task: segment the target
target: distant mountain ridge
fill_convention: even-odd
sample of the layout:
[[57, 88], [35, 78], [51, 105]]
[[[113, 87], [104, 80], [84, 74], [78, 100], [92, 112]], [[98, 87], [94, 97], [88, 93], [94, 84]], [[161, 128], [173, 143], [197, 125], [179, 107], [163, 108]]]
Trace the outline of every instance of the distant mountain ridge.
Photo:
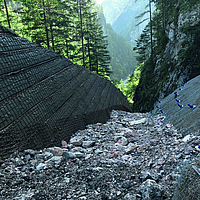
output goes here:
[[107, 0], [102, 3], [103, 10], [106, 20], [107, 23], [110, 23], [114, 31], [118, 34], [122, 36], [123, 36], [127, 43], [134, 47], [135, 43], [135, 40], [138, 38], [149, 21], [150, 20], [147, 20], [138, 26], [136, 26], [139, 22], [149, 17], [147, 12], [142, 18], [138, 19], [134, 18], [144, 12], [144, 11], [149, 9], [145, 7], [148, 5], [148, 0], [139, 0], [136, 2], [132, 0]]
[[137, 63], [135, 56], [136, 56], [135, 52], [133, 52], [132, 47], [128, 44], [126, 42], [123, 37], [117, 34], [112, 28], [110, 24], [106, 23], [106, 21], [103, 13], [101, 9], [101, 7], [99, 7], [98, 12], [98, 17], [100, 18], [99, 23], [102, 24], [105, 35], [107, 35], [108, 43], [108, 50], [110, 54], [111, 58], [111, 65], [113, 72], [114, 73], [110, 76], [112, 80], [116, 80], [120, 81], [122, 79], [126, 79], [128, 75], [133, 73], [136, 67]]
[[106, 0], [101, 4], [103, 8], [103, 12], [106, 19], [106, 22], [112, 26], [112, 25], [117, 19], [123, 11], [127, 4], [128, 4], [129, 0]]

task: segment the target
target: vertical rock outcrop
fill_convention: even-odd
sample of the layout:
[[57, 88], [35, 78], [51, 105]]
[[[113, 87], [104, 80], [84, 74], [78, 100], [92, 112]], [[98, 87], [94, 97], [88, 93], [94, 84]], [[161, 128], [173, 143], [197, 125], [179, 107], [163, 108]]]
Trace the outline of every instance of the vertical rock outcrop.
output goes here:
[[176, 24], [172, 18], [172, 22], [168, 21], [168, 25], [165, 31], [166, 36], [167, 40], [165, 47], [159, 52], [155, 53], [157, 47], [155, 47], [154, 52], [151, 58], [147, 60], [145, 64], [144, 69], [141, 75], [141, 79], [139, 84], [136, 90], [134, 100], [134, 111], [145, 112], [152, 110], [156, 101], [161, 98], [165, 97], [187, 81], [192, 79], [200, 74], [200, 48], [199, 44], [200, 40], [199, 28], [200, 22], [199, 10], [199, 6], [197, 6], [187, 12], [180, 11], [177, 4], [177, 20]]

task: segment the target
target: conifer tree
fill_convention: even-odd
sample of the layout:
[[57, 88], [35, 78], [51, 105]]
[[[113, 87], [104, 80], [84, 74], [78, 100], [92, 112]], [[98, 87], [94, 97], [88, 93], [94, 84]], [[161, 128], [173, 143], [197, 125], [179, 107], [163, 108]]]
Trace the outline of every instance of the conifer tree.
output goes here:
[[6, 0], [4, 0], [4, 6], [6, 13], [7, 20], [9, 28], [11, 28], [10, 20], [9, 16], [8, 9], [7, 5]]
[[[149, 18], [147, 18], [143, 20], [136, 25], [138, 25], [142, 23], [147, 20], [149, 20], [149, 24], [150, 30], [149, 28], [150, 34], [150, 40], [151, 54], [153, 53], [153, 36], [152, 21], [152, 5], [151, 7], [152, 0], [149, 0], [149, 2], [147, 6], [146, 5], [146, 9], [148, 6], [149, 10], [147, 10], [142, 13], [138, 16], [135, 18], [141, 18], [147, 13], [149, 13]], [[139, 0], [135, 0], [135, 2], [137, 1]]]
[[[4, 23], [12, 22], [11, 18], [12, 14], [17, 14], [15, 21], [18, 19], [23, 27], [18, 27], [22, 36], [28, 37], [33, 42], [58, 52], [82, 65], [92, 71], [101, 75], [108, 75], [111, 73], [110, 66], [110, 57], [107, 48], [107, 42], [103, 33], [102, 27], [98, 23], [97, 14], [94, 10], [92, 0], [79, 0], [75, 1], [63, 0], [21, 0], [20, 5], [17, 9], [11, 10], [10, 15], [6, 15], [6, 10], [4, 4], [4, 0], [0, 0], [3, 6], [1, 10], [2, 14], [4, 11]], [[10, 16], [7, 19], [5, 16]]]
[[90, 46], [90, 54], [89, 52], [90, 58], [91, 70], [98, 74], [103, 75], [101, 76], [107, 75], [109, 76], [112, 72], [110, 65], [111, 58], [107, 49], [108, 43], [107, 39], [106, 41], [107, 36], [104, 36], [103, 29], [103, 27], [99, 24], [98, 23], [97, 15], [95, 12], [93, 17], [94, 17], [90, 22], [90, 40], [89, 38], [90, 44], [87, 46]]
[[1, 25], [5, 26], [9, 28], [11, 28], [16, 31], [17, 27], [21, 25], [22, 24], [18, 24], [19, 19], [20, 19], [18, 15], [17, 14], [17, 10], [19, 1], [18, 0], [14, 1], [10, 0], [12, 1], [0, 0], [0, 21]]

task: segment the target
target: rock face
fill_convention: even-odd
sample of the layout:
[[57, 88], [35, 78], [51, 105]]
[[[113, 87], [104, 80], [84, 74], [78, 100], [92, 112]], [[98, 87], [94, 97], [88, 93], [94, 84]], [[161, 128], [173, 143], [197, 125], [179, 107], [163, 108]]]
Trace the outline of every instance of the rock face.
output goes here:
[[111, 109], [120, 109], [130, 111], [129, 103], [124, 95], [109, 81], [105, 78], [99, 76], [74, 63], [62, 56], [52, 51], [32, 43], [26, 39], [18, 36], [16, 34], [0, 25], [0, 83], [1, 87], [0, 94], [0, 157], [4, 157], [17, 150], [23, 150], [28, 148], [39, 149], [49, 146], [55, 145], [60, 143], [61, 139], [68, 141], [72, 133], [80, 129], [84, 129], [86, 125], [98, 122], [106, 122], [109, 118]]
[[[153, 55], [145, 64], [144, 69], [141, 75], [141, 79], [135, 93], [134, 100], [135, 103], [134, 108], [134, 112], [147, 112], [153, 109], [155, 102], [159, 99], [165, 97], [186, 82], [194, 78], [200, 74], [200, 57], [200, 53], [199, 42], [200, 38], [198, 29], [200, 24], [199, 9], [199, 5], [194, 6], [192, 9], [186, 12], [178, 10], [179, 6], [177, 2], [177, 21], [176, 24], [173, 20], [168, 22], [169, 25], [166, 27], [165, 34], [166, 38], [163, 46], [161, 52], [155, 48], [158, 52]], [[190, 37], [194, 37], [193, 38], [191, 42]]]

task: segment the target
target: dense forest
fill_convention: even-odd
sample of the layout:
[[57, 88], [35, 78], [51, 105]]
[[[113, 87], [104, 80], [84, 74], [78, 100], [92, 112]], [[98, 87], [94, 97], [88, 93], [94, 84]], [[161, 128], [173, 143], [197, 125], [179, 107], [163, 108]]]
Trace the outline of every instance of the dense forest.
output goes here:
[[100, 75], [108, 77], [112, 72], [110, 63], [111, 59], [107, 47], [108, 43], [102, 27], [98, 22], [97, 12], [95, 12], [95, 5], [92, 0], [80, 0], [76, 1], [60, 0], [22, 0], [12, 1], [0, 0], [0, 21], [1, 25], [8, 27], [16, 32], [20, 36], [24, 37], [37, 44], [57, 52], [62, 55], [92, 71]]

